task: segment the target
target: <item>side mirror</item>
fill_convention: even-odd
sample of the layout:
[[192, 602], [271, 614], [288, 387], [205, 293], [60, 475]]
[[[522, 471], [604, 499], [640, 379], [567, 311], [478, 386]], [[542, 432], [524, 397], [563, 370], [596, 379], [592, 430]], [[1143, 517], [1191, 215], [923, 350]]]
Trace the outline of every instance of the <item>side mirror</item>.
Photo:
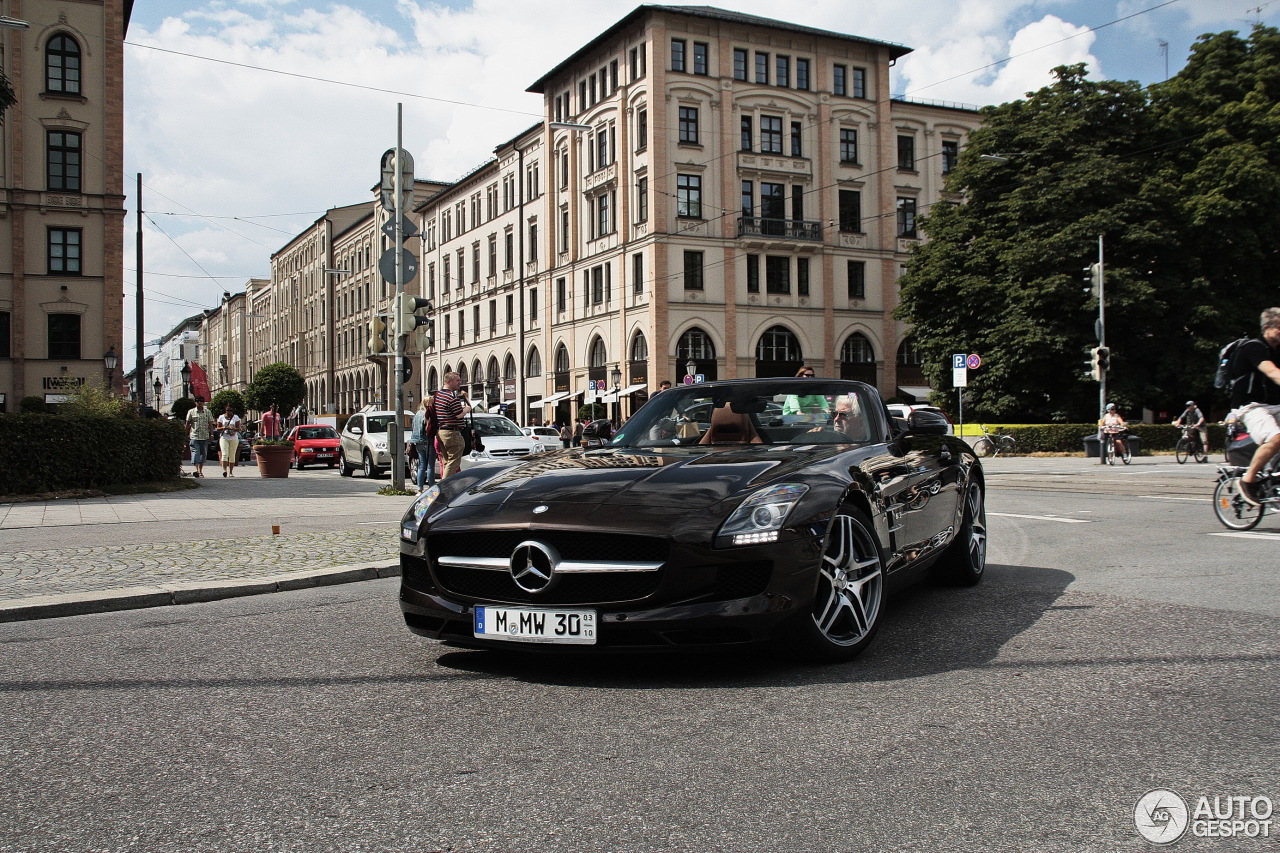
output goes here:
[[945, 417], [940, 413], [928, 410], [911, 411], [906, 420], [908, 433], [916, 435], [947, 435], [948, 423]]
[[349, 430], [350, 434], [354, 436], [363, 436], [363, 430], [359, 427], [351, 427]]

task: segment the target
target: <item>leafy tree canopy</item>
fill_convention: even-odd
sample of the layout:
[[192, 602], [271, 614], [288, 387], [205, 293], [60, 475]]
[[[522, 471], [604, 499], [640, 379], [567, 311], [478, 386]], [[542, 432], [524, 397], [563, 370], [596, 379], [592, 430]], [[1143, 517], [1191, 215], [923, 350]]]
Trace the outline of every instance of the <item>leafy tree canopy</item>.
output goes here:
[[266, 411], [274, 403], [282, 414], [287, 414], [305, 400], [305, 383], [299, 372], [292, 366], [284, 362], [277, 362], [265, 366], [258, 371], [246, 389], [245, 400], [249, 407], [258, 411]]
[[214, 394], [208, 405], [209, 410], [216, 416], [224, 413], [227, 405], [231, 404], [233, 412], [243, 418], [247, 411], [244, 398], [239, 392], [231, 389], [224, 389]]
[[[1100, 235], [1105, 247], [1106, 342], [1113, 354], [1107, 394], [1128, 411], [1178, 409], [1188, 395], [1209, 403], [1215, 351], [1226, 340], [1256, 331], [1258, 311], [1276, 302], [1273, 275], [1280, 238], [1280, 212], [1272, 202], [1280, 186], [1280, 33], [1260, 26], [1247, 41], [1232, 33], [1202, 37], [1179, 76], [1145, 90], [1134, 82], [1088, 81], [1082, 65], [1055, 68], [1057, 82], [1021, 100], [984, 109], [984, 126], [974, 132], [947, 184], [962, 204], [938, 204], [920, 219], [929, 240], [915, 250], [902, 283], [898, 316], [910, 322], [932, 387], [949, 390], [949, 354], [978, 351], [985, 363], [969, 375], [965, 412], [991, 420], [1078, 421], [1096, 418], [1099, 386], [1087, 376], [1087, 351], [1096, 344], [1097, 298], [1087, 293], [1085, 267], [1097, 260]], [[938, 393], [938, 403], [949, 406], [951, 393]]]

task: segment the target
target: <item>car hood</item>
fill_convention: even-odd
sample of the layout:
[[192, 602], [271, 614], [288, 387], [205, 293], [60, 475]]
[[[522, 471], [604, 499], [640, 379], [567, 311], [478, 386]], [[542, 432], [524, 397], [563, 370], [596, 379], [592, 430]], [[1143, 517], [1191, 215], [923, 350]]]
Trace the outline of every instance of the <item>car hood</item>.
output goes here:
[[295, 446], [302, 447], [314, 447], [335, 448], [339, 446], [340, 442], [338, 438], [329, 438], [325, 439], [294, 439]]
[[492, 508], [505, 503], [572, 504], [582, 508], [605, 505], [644, 508], [665, 507], [668, 514], [675, 505], [685, 512], [710, 507], [746, 488], [787, 476], [820, 460], [840, 453], [838, 446], [826, 445], [808, 447], [759, 445], [733, 448], [672, 447], [666, 448], [604, 448], [550, 453], [515, 465], [472, 468], [470, 485], [445, 497], [450, 508]]

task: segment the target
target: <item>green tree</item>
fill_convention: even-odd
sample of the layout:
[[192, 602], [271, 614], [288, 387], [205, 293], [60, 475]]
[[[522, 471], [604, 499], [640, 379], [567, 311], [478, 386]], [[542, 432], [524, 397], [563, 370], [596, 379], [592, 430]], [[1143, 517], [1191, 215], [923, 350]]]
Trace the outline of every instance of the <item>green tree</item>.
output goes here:
[[224, 413], [227, 403], [231, 404], [233, 412], [243, 418], [247, 411], [244, 398], [239, 392], [231, 389], [224, 389], [214, 394], [209, 404], [209, 408], [215, 417]]
[[258, 371], [246, 389], [245, 400], [249, 407], [258, 411], [265, 411], [274, 403], [282, 414], [286, 415], [294, 408], [303, 402], [306, 392], [304, 380], [294, 367], [284, 362], [278, 362], [265, 366]]
[[92, 415], [133, 418], [138, 416], [138, 408], [134, 403], [124, 398], [109, 393], [105, 387], [99, 384], [86, 384], [68, 396], [67, 401], [60, 407], [59, 414], [83, 416]]

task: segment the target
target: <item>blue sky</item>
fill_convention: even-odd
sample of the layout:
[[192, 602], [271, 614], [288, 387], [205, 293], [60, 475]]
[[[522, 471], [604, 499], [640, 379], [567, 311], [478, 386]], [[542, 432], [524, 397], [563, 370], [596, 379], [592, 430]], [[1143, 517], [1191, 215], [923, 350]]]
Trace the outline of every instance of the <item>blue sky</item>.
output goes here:
[[[185, 317], [216, 304], [223, 291], [242, 291], [247, 278], [269, 276], [271, 254], [329, 207], [370, 199], [381, 153], [395, 144], [397, 103], [403, 104], [405, 147], [414, 154], [419, 178], [454, 180], [488, 158], [494, 146], [539, 120], [539, 99], [523, 90], [538, 77], [639, 4], [614, 0], [482, 0], [442, 3], [383, 0], [137, 0], [126, 41], [126, 187], [132, 212], [135, 174], [144, 175], [147, 339], [166, 333]], [[894, 92], [914, 98], [978, 105], [1008, 101], [1050, 82], [1049, 69], [1060, 64], [1086, 61], [1093, 77], [1156, 82], [1182, 68], [1195, 37], [1232, 28], [1247, 33], [1254, 19], [1275, 26], [1280, 20], [1280, 0], [914, 0], [812, 0], [783, 7], [774, 0], [709, 1], [709, 5], [902, 44], [915, 49], [895, 68]], [[124, 280], [135, 280], [131, 214]]]

